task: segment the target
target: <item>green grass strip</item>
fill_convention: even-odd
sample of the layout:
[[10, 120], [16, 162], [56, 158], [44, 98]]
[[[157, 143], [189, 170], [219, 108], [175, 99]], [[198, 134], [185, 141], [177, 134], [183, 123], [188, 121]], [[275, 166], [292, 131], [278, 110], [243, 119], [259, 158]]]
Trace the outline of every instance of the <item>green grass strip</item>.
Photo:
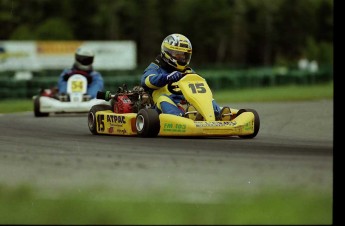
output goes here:
[[163, 197], [168, 197], [170, 193], [145, 194], [145, 200], [137, 200], [135, 195], [127, 194], [124, 202], [115, 199], [124, 195], [116, 192], [105, 195], [95, 192], [63, 192], [59, 191], [57, 197], [49, 199], [44, 197], [29, 187], [23, 186], [12, 188], [1, 186], [0, 191], [0, 224], [121, 224], [178, 225], [186, 225], [191, 224], [195, 225], [208, 224], [214, 225], [229, 224], [250, 224], [279, 225], [283, 224], [292, 225], [310, 225], [332, 224], [332, 198], [330, 194], [317, 191], [313, 192], [295, 189], [268, 189], [264, 191], [255, 193], [237, 192], [230, 192], [220, 203], [176, 202], [167, 202]]

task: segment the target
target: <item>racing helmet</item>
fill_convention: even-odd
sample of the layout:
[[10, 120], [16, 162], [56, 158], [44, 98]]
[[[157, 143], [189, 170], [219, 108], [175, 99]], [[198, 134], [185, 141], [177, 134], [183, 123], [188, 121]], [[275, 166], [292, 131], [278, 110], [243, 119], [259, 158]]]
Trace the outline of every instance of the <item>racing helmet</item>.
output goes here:
[[93, 59], [94, 61], [94, 55], [93, 51], [90, 50], [85, 48], [78, 48], [75, 53], [75, 65], [78, 69], [87, 71], [92, 69]]
[[171, 34], [166, 37], [163, 41], [161, 45], [161, 56], [164, 61], [173, 67], [180, 71], [183, 71], [189, 64], [191, 59], [192, 53], [192, 45], [188, 38], [181, 34]]

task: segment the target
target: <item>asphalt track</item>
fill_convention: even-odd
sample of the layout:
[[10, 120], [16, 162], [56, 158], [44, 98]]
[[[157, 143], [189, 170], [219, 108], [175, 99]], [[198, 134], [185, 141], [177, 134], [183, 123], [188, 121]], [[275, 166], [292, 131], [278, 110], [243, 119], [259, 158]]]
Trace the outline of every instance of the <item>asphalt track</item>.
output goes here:
[[137, 194], [138, 198], [145, 199], [147, 193], [168, 191], [167, 200], [175, 200], [207, 202], [220, 202], [227, 192], [257, 192], [285, 188], [302, 188], [307, 190], [325, 192], [332, 197], [333, 183], [333, 100], [318, 100], [320, 101], [277, 103], [250, 103], [232, 104], [232, 108], [253, 108], [260, 114], [261, 127], [258, 135], [253, 139], [241, 139], [237, 137], [219, 138], [169, 138], [165, 137], [149, 138], [92, 135], [87, 126], [87, 114], [65, 115], [54, 115], [44, 118], [35, 118], [32, 112], [6, 114], [0, 115], [0, 185], [12, 186], [28, 184], [43, 192], [52, 194], [59, 189], [68, 189], [72, 191], [78, 191], [103, 187], [109, 190], [123, 191]]

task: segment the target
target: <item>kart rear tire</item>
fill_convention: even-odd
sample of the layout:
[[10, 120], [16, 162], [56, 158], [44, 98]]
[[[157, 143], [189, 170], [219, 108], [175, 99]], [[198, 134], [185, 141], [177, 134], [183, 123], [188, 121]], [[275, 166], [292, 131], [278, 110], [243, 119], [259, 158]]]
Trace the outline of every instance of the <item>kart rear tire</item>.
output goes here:
[[158, 112], [154, 109], [148, 109], [144, 108], [138, 111], [136, 118], [136, 127], [138, 136], [143, 137], [157, 137], [160, 130], [160, 123], [159, 116]]
[[239, 135], [240, 138], [248, 139], [252, 139], [252, 138], [256, 137], [257, 133], [258, 134], [260, 127], [260, 120], [259, 115], [256, 110], [252, 109], [240, 109], [237, 114], [237, 116], [244, 112], [252, 112], [254, 115], [254, 132], [253, 134], [245, 135]]
[[40, 96], [37, 96], [34, 100], [34, 116], [37, 117], [45, 117], [49, 116], [49, 113], [42, 113], [40, 110]]
[[92, 134], [96, 135], [100, 134], [97, 131], [96, 116], [96, 112], [100, 111], [111, 110], [112, 112], [112, 107], [108, 105], [104, 104], [99, 104], [91, 107], [88, 114], [88, 125], [89, 129]]

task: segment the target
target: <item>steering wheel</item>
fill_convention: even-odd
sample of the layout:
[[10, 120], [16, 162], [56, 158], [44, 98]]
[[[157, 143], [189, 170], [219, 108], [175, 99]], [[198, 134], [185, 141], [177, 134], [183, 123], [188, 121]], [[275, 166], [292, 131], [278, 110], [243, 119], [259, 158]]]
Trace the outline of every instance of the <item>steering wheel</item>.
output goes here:
[[[177, 83], [175, 82], [171, 82], [167, 84], [167, 87], [170, 93], [177, 95], [182, 95], [182, 91], [180, 90], [178, 85], [173, 83]], [[183, 76], [180, 78], [182, 78], [190, 73], [182, 73]]]
[[179, 90], [179, 86], [177, 84], [173, 84], [176, 82], [171, 82], [169, 83], [168, 83], [167, 87], [170, 93], [177, 95], [182, 95], [182, 92], [183, 91]]

